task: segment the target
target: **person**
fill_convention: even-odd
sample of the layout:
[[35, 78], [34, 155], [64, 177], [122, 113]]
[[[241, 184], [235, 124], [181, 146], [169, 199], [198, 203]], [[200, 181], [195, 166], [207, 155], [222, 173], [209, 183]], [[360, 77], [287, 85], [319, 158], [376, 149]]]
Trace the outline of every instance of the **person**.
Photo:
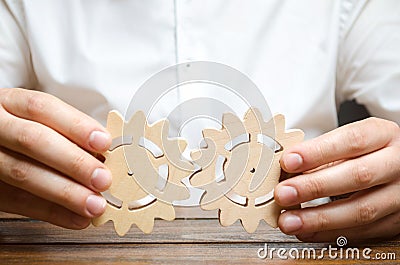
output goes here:
[[[302, 174], [279, 183], [275, 189], [275, 200], [283, 206], [289, 206], [319, 198], [351, 193], [348, 197], [316, 207], [285, 211], [279, 218], [279, 227], [284, 232], [305, 241], [330, 241], [341, 235], [356, 240], [393, 237], [400, 233], [400, 128], [400, 1], [379, 1], [336, 0], [328, 1], [194, 1], [58, 1], [48, 0], [26, 1], [0, 0], [0, 117], [0, 211], [25, 215], [71, 229], [81, 229], [88, 226], [91, 218], [101, 215], [107, 203], [99, 194], [110, 186], [112, 179], [110, 171], [90, 153], [102, 153], [110, 146], [111, 136], [103, 126], [109, 109], [124, 110], [134, 90], [153, 73], [176, 63], [194, 60], [217, 61], [231, 66], [245, 73], [258, 85], [274, 113], [283, 113], [287, 118], [287, 128], [302, 128], [309, 139], [285, 150], [280, 163], [286, 172]], [[353, 99], [365, 106], [374, 117], [337, 128], [337, 108], [342, 101]]]

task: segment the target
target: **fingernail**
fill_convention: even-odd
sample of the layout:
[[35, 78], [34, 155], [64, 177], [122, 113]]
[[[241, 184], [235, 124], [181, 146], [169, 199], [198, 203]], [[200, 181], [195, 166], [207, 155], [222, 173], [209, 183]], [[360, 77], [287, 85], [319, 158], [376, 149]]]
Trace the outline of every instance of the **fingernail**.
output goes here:
[[284, 229], [283, 229], [285, 233], [290, 233], [299, 230], [302, 226], [303, 224], [301, 219], [299, 216], [289, 213], [287, 213], [282, 216], [283, 218], [283, 223], [282, 225]]
[[91, 179], [91, 183], [95, 189], [96, 188], [99, 191], [103, 191], [109, 188], [110, 184], [111, 186], [112, 178], [111, 174], [108, 170], [101, 168], [96, 168], [92, 174]]
[[295, 153], [290, 153], [286, 155], [285, 155], [283, 159], [284, 164], [287, 170], [292, 171], [296, 170], [297, 169], [302, 165], [303, 161], [302, 157], [299, 154]]
[[91, 195], [87, 198], [86, 203], [86, 207], [89, 212], [92, 216], [97, 216], [101, 215], [104, 211], [106, 206], [106, 201], [103, 197], [96, 195]]
[[94, 131], [90, 134], [89, 141], [89, 145], [94, 149], [100, 151], [105, 151], [108, 147], [110, 140], [110, 135], [104, 132], [98, 131]]
[[279, 203], [285, 206], [289, 206], [297, 203], [298, 199], [298, 195], [297, 191], [294, 187], [288, 186], [280, 186], [277, 191], [277, 195]]

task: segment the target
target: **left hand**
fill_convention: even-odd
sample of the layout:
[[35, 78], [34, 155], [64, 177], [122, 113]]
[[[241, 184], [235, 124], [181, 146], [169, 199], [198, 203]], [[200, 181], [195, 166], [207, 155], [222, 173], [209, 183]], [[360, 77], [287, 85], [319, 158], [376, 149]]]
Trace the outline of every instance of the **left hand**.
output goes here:
[[314, 139], [298, 144], [286, 150], [281, 159], [281, 165], [284, 170], [290, 173], [304, 173], [279, 183], [275, 190], [275, 199], [281, 206], [291, 206], [318, 198], [349, 193], [354, 193], [347, 198], [338, 200], [316, 207], [285, 211], [280, 215], [278, 225], [284, 233], [297, 236], [302, 241], [320, 242], [333, 241], [340, 235], [354, 241], [359, 241], [375, 238], [389, 238], [400, 234], [400, 128], [396, 123], [381, 119], [370, 118], [365, 120], [353, 123], [339, 128]]

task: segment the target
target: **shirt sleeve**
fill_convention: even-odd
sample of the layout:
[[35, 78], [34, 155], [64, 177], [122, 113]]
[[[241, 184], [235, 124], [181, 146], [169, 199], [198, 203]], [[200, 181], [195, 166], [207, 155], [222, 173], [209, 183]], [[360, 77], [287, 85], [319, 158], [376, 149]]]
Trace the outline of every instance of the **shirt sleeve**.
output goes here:
[[31, 88], [35, 88], [36, 80], [32, 65], [31, 56], [29, 47], [24, 30], [24, 17], [23, 13], [22, 2], [18, 1], [12, 1], [0, 0], [0, 88], [14, 87]]
[[337, 72], [337, 101], [351, 100], [355, 99], [358, 103], [365, 105], [371, 115], [391, 120], [400, 124], [400, 1], [394, 0], [381, 1], [379, 0], [372, 0], [364, 4], [358, 15], [342, 34], [339, 48]]

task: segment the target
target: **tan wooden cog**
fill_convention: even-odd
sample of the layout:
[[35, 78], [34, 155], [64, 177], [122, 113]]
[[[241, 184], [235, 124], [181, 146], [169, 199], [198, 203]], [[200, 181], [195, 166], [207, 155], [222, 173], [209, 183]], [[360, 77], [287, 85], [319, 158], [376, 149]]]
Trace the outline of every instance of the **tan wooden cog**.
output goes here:
[[302, 140], [305, 134], [300, 130], [293, 130], [285, 131], [285, 121], [283, 115], [276, 115], [270, 121], [265, 122], [260, 112], [256, 108], [252, 108], [247, 111], [242, 122], [236, 115], [226, 113], [223, 117], [223, 126], [221, 130], [211, 129], [203, 129], [203, 135], [208, 147], [192, 153], [192, 160], [202, 168], [191, 179], [191, 184], [206, 191], [201, 200], [201, 207], [205, 210], [212, 210], [219, 209], [219, 219], [222, 226], [231, 226], [236, 220], [240, 219], [245, 230], [250, 233], [254, 232], [258, 227], [260, 220], [265, 220], [271, 227], [277, 227], [277, 220], [282, 209], [273, 199], [273, 189], [278, 183], [281, 172], [280, 161], [283, 150]]
[[[193, 173], [193, 166], [189, 163], [180, 160], [181, 155], [178, 150], [184, 150], [186, 143], [183, 139], [167, 139], [168, 127], [168, 122], [164, 120], [158, 121], [153, 126], [148, 126], [144, 113], [139, 111], [134, 114], [129, 122], [125, 124], [121, 115], [115, 111], [111, 111], [108, 116], [107, 127], [114, 140], [111, 149], [104, 153], [105, 165], [112, 171], [113, 181], [111, 187], [103, 195], [108, 201], [105, 213], [101, 216], [92, 220], [93, 225], [98, 226], [103, 224], [110, 220], [114, 222], [114, 227], [119, 236], [123, 236], [128, 232], [132, 224], [136, 224], [144, 233], [149, 233], [153, 230], [155, 217], [170, 221], [175, 218], [175, 211], [171, 200], [181, 200], [189, 197], [189, 192], [181, 180]], [[129, 160], [133, 158], [132, 168], [127, 163], [125, 157]], [[164, 177], [158, 171], [162, 166], [164, 170]], [[172, 148], [168, 153], [165, 148]], [[160, 153], [156, 155], [154, 149]], [[169, 160], [172, 156], [174, 161]]]

